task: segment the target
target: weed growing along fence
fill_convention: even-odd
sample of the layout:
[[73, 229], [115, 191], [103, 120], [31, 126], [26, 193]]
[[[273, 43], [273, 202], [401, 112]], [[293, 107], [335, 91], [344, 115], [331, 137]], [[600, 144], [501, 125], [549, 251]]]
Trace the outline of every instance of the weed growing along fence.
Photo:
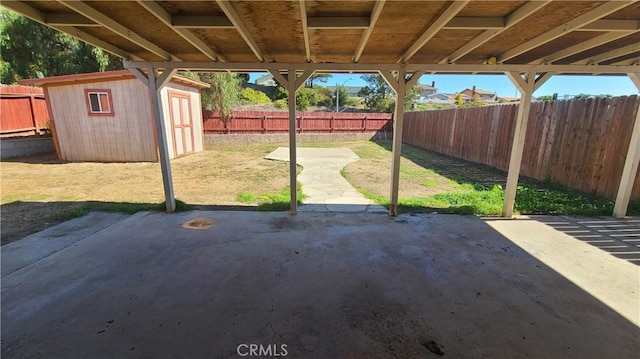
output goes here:
[[[392, 132], [392, 114], [384, 113], [343, 113], [321, 112], [296, 112], [296, 129], [298, 133], [308, 132], [325, 133]], [[289, 127], [288, 112], [246, 111], [234, 111], [232, 119], [226, 123], [222, 120], [218, 111], [203, 111], [204, 134], [224, 134], [228, 133], [239, 134], [260, 134], [283, 133], [288, 132]]]
[[[530, 112], [520, 174], [541, 180], [550, 180], [589, 193], [601, 195], [614, 200], [619, 185], [634, 123], [640, 100], [638, 96], [586, 99], [566, 101], [533, 102]], [[485, 164], [506, 171], [508, 168], [517, 109], [517, 104], [465, 109], [453, 109], [406, 113], [404, 119], [404, 142], [434, 151], [473, 162]], [[640, 199], [640, 171], [636, 177], [631, 199]]]

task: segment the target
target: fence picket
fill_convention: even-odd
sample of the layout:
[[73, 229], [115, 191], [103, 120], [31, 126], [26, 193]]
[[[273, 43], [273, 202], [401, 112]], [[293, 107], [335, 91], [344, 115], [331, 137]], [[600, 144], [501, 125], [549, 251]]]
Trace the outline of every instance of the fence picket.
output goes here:
[[[640, 104], [640, 97], [635, 95], [626, 97], [532, 103], [521, 170], [521, 174], [541, 180], [549, 179], [589, 193], [595, 193], [611, 199], [615, 197], [628, 147], [635, 114]], [[453, 109], [405, 113], [405, 130], [404, 141], [413, 145], [470, 161], [489, 165], [504, 171], [508, 168], [517, 104], [509, 104], [470, 109]], [[640, 199], [640, 170], [636, 176], [632, 199]]]

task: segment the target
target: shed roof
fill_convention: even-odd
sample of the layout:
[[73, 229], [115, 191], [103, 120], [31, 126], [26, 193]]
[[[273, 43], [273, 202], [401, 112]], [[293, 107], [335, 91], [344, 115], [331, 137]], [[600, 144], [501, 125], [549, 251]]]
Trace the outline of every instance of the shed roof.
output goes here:
[[467, 0], [441, 1], [352, 0], [336, 1], [305, 0], [295, 1], [218, 0], [212, 1], [7, 1], [1, 5], [58, 30], [70, 34], [120, 56], [134, 61], [215, 62], [272, 64], [409, 64], [436, 65], [433, 69], [443, 72], [450, 68], [437, 65], [457, 64], [456, 72], [480, 72], [464, 65], [480, 66], [484, 64], [513, 65], [576, 65], [571, 72], [594, 73], [608, 73], [595, 68], [604, 65], [632, 66], [632, 72], [638, 72], [640, 57], [640, 5], [637, 0], [611, 1], [474, 1]]
[[[94, 82], [109, 81], [136, 78], [129, 70], [117, 70], [115, 71], [97, 72], [89, 73], [66, 75], [49, 77], [29, 79], [20, 80], [19, 82], [24, 85], [35, 85], [40, 86], [49, 85], [58, 86], [72, 84], [80, 82]], [[179, 75], [174, 75], [171, 80], [173, 82], [179, 83], [186, 86], [203, 89], [211, 87], [208, 84]]]

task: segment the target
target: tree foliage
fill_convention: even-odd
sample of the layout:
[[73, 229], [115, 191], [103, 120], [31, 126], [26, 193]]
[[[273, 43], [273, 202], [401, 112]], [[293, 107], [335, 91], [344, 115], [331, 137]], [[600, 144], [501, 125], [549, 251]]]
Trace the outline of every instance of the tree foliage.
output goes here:
[[232, 111], [235, 104], [239, 102], [239, 97], [241, 89], [242, 79], [238, 74], [224, 72], [222, 73], [198, 73], [200, 80], [210, 85], [210, 88], [202, 90], [202, 100], [203, 108], [210, 110], [219, 110], [223, 121], [229, 121], [233, 116]]
[[312, 88], [314, 87], [314, 82], [316, 82], [327, 83], [328, 81], [332, 76], [331, 74], [315, 74], [310, 76], [308, 80], [306, 82], [306, 86]]
[[536, 97], [536, 100], [541, 101], [547, 102], [552, 101], [553, 101], [553, 95], [544, 95]]
[[[368, 84], [359, 92], [359, 96], [363, 97], [365, 105], [368, 111], [375, 112], [393, 112], [395, 107], [395, 100], [393, 94], [393, 92], [384, 79], [379, 75], [364, 75], [360, 77]], [[408, 110], [412, 108], [414, 104], [415, 97], [420, 94], [421, 89], [417, 85], [407, 91], [403, 100], [404, 109]]]
[[245, 88], [240, 91], [239, 96], [239, 100], [244, 103], [253, 104], [260, 104], [271, 103], [271, 100], [264, 92], [252, 89], [253, 88]]
[[379, 75], [364, 75], [360, 77], [366, 82], [366, 86], [359, 91], [359, 96], [364, 99], [364, 103], [368, 111], [375, 112], [392, 112], [394, 108], [394, 101], [392, 97], [392, 92], [385, 80]]
[[28, 19], [9, 10], [0, 9], [0, 79], [2, 83], [14, 83], [23, 78], [43, 77], [70, 74], [122, 69], [122, 62], [118, 57]]

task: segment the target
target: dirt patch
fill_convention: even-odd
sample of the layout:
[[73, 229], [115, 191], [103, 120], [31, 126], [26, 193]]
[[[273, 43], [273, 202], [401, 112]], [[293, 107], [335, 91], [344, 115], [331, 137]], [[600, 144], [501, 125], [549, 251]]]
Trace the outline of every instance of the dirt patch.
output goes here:
[[[25, 158], [11, 159], [0, 163], [1, 179], [0, 211], [2, 216], [1, 231], [2, 245], [54, 224], [86, 213], [86, 209], [98, 209], [115, 210], [124, 203], [156, 204], [164, 201], [163, 185], [159, 163], [110, 163], [78, 162], [70, 163], [57, 160], [54, 155], [41, 155]], [[222, 146], [210, 148], [203, 152], [171, 160], [176, 198], [193, 205], [241, 205], [236, 198], [241, 191], [248, 191], [258, 193], [281, 192], [289, 184], [288, 163], [264, 160], [264, 156], [280, 145], [278, 144], [243, 146]]]

